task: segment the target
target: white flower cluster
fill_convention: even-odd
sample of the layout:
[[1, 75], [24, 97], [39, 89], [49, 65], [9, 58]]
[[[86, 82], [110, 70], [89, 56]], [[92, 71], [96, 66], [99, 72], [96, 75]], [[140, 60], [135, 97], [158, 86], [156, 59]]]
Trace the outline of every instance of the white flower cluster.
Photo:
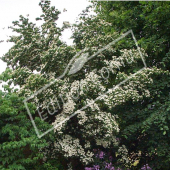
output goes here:
[[76, 103], [71, 99], [67, 101], [68, 102], [64, 104], [63, 107], [63, 112], [69, 114], [73, 113], [73, 112], [75, 108]]
[[81, 126], [82, 125], [88, 120], [88, 116], [87, 118], [85, 111], [78, 111], [77, 114], [78, 112], [77, 116], [79, 120], [78, 122]]
[[73, 138], [73, 137], [69, 135], [64, 135], [66, 136], [62, 136], [62, 139], [58, 139], [56, 145], [55, 143], [56, 150], [61, 151], [62, 149], [62, 153], [63, 153], [65, 157], [70, 157], [75, 156], [79, 157], [82, 162], [86, 164], [87, 164], [92, 161], [93, 161], [93, 155], [94, 155], [90, 150], [86, 151], [83, 148], [80, 144], [80, 143], [79, 139], [75, 138]]
[[101, 76], [100, 78], [95, 72], [91, 72], [87, 74], [86, 73], [86, 78], [80, 81], [80, 85], [81, 89], [80, 94], [86, 93], [85, 94], [88, 92], [92, 92], [94, 96], [95, 93], [96, 94], [100, 95], [101, 94], [104, 92], [105, 92], [106, 88], [102, 85], [100, 80]]
[[[128, 50], [126, 49], [122, 49], [124, 50], [120, 50], [121, 54], [120, 56], [112, 56], [112, 60], [104, 60], [104, 62], [109, 70], [114, 74], [116, 70], [119, 70], [119, 72], [121, 68], [126, 67], [134, 67], [139, 61], [143, 61], [142, 60], [141, 56], [138, 50], [136, 49], [132, 49]], [[145, 57], [147, 57], [147, 55], [144, 51], [144, 50], [140, 48], [140, 51], [142, 51], [142, 55]], [[143, 66], [144, 68], [144, 65]]]
[[[80, 81], [74, 81], [69, 87], [70, 90], [67, 95], [68, 100], [63, 106], [62, 116], [56, 115], [56, 121], [53, 123], [56, 127], [55, 132], [61, 137], [56, 139], [56, 147], [58, 151], [64, 154], [64, 156], [69, 157], [75, 156], [80, 158], [80, 159], [84, 164], [88, 164], [89, 162], [93, 161], [93, 154], [91, 151], [91, 141], [95, 141], [96, 145], [100, 145], [104, 147], [108, 147], [112, 144], [117, 145], [115, 138], [115, 134], [119, 131], [118, 124], [116, 123], [115, 116], [110, 113], [101, 111], [99, 104], [95, 103], [93, 99], [90, 98], [94, 97], [91, 94], [93, 91], [93, 94], [98, 94], [98, 92], [104, 92], [106, 89], [101, 83], [99, 79], [100, 78], [96, 73], [92, 72], [86, 75], [86, 78]], [[78, 116], [76, 116], [78, 121], [76, 126], [80, 127], [78, 130], [84, 140], [84, 144], [80, 143], [79, 138], [72, 137], [71, 135], [67, 135], [62, 131], [67, 129], [67, 123], [63, 123], [59, 126], [56, 126], [59, 123], [75, 111], [76, 103], [72, 98], [72, 94], [77, 92], [77, 89], [79, 89], [79, 97], [86, 101], [83, 103], [89, 106], [84, 110], [80, 110], [76, 111]], [[69, 130], [71, 131], [77, 127], [70, 127]], [[64, 89], [68, 90], [68, 88], [65, 87], [60, 89]], [[87, 93], [90, 91], [91, 93]], [[89, 87], [87, 88], [84, 87]]]

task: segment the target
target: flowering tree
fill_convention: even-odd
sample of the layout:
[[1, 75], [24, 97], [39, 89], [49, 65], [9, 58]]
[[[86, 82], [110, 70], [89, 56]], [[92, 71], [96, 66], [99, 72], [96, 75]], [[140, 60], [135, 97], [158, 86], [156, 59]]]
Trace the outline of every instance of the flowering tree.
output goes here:
[[[166, 147], [168, 143], [166, 136], [168, 132], [168, 116], [169, 101], [167, 92], [169, 81], [169, 71], [154, 67], [142, 69], [144, 65], [139, 50], [134, 42], [132, 37], [128, 36], [114, 44], [108, 44], [119, 37], [119, 32], [111, 27], [111, 23], [105, 21], [101, 16], [90, 16], [84, 11], [80, 17], [80, 21], [72, 27], [73, 31], [74, 45], [70, 47], [59, 39], [65, 27], [57, 28], [57, 20], [60, 12], [50, 5], [49, 1], [42, 2], [40, 4], [43, 14], [36, 19], [43, 22], [40, 28], [21, 15], [20, 20], [13, 22], [14, 26], [10, 27], [19, 35], [10, 37], [9, 41], [14, 43], [14, 46], [3, 56], [3, 60], [12, 68], [8, 82], [9, 84], [13, 82], [21, 87], [16, 95], [28, 97], [34, 93], [34, 97], [27, 103], [32, 103], [36, 108], [30, 112], [34, 113], [34, 119], [41, 120], [43, 125], [38, 129], [43, 132], [50, 125], [54, 125], [54, 138], [47, 141], [48, 146], [36, 149], [44, 154], [42, 162], [48, 162], [49, 158], [53, 159], [58, 158], [64, 169], [83, 169], [87, 168], [96, 169], [117, 169], [122, 168], [126, 169], [132, 167], [137, 158], [145, 165], [144, 159], [148, 156], [147, 160], [156, 158], [157, 152], [165, 156], [166, 150], [162, 154], [155, 140], [148, 140], [155, 145], [146, 150], [148, 138], [153, 135], [156, 139], [163, 140], [153, 130], [155, 127], [159, 129], [164, 138], [164, 144]], [[140, 50], [146, 60], [149, 60], [149, 57], [141, 47]], [[157, 99], [158, 92], [162, 87], [165, 91], [160, 92]], [[45, 87], [38, 93], [36, 93], [41, 87]], [[42, 114], [47, 116], [42, 119]], [[160, 102], [158, 98], [164, 99]], [[159, 116], [159, 112], [164, 113]], [[47, 136], [53, 133], [49, 132]], [[134, 74], [139, 70], [138, 74]], [[145, 141], [145, 145], [141, 142]], [[147, 165], [142, 168], [147, 168]], [[158, 79], [162, 77], [161, 81]]]
[[[86, 165], [92, 163], [94, 160], [94, 156], [93, 149], [102, 148], [100, 149], [108, 150], [108, 148], [112, 148], [113, 157], [116, 157], [116, 152], [118, 152], [119, 145], [115, 135], [120, 131], [116, 121], [117, 115], [110, 113], [111, 109], [109, 101], [101, 101], [93, 102], [97, 97], [107, 91], [109, 86], [105, 85], [105, 81], [101, 73], [102, 69], [101, 66], [107, 66], [107, 61], [100, 61], [101, 65], [97, 70], [93, 70], [99, 59], [99, 55], [97, 60], [95, 60], [95, 64], [91, 66], [92, 61], [86, 63], [83, 69], [76, 74], [66, 75], [63, 79], [59, 79], [47, 89], [40, 94], [36, 96], [33, 102], [37, 106], [41, 106], [41, 108], [36, 108], [35, 115], [39, 112], [40, 109], [49, 114], [49, 118], [45, 121], [50, 121], [50, 124], [56, 125], [76, 111], [77, 115], [55, 128], [55, 141], [52, 145], [53, 148], [52, 155], [57, 155], [62, 159], [66, 159], [64, 164], [68, 163], [74, 170], [78, 167], [82, 168]], [[40, 3], [43, 13], [37, 20], [43, 20], [43, 24], [40, 28], [22, 16], [20, 16], [20, 21], [13, 22], [14, 26], [12, 29], [20, 35], [16, 36], [12, 36], [9, 41], [14, 42], [14, 46], [3, 56], [3, 60], [7, 62], [9, 66], [12, 66], [13, 71], [10, 73], [11, 81], [20, 86], [20, 89], [17, 95], [27, 97], [49, 82], [51, 82], [61, 74], [66, 66], [66, 64], [78, 51], [77, 47], [69, 47], [59, 39], [61, 32], [64, 28], [60, 29], [56, 26], [56, 21], [60, 12], [53, 7], [50, 7], [49, 1], [45, 1]], [[86, 42], [92, 47], [96, 44], [97, 48], [90, 48], [86, 51], [89, 55], [95, 52], [107, 42], [113, 38], [110, 36], [106, 37], [102, 36], [100, 41], [93, 39], [94, 43]], [[49, 107], [49, 103], [52, 99], [54, 106], [60, 105], [58, 112], [53, 115], [53, 108]], [[55, 96], [62, 96], [62, 101], [55, 100]], [[45, 151], [44, 156], [44, 160], [48, 158]], [[106, 53], [113, 52], [112, 47]], [[83, 110], [80, 109], [88, 104], [88, 106]], [[101, 20], [101, 24], [108, 24]], [[96, 33], [100, 36], [100, 31]], [[91, 35], [94, 31], [92, 29]], [[112, 77], [113, 81], [115, 76]]]

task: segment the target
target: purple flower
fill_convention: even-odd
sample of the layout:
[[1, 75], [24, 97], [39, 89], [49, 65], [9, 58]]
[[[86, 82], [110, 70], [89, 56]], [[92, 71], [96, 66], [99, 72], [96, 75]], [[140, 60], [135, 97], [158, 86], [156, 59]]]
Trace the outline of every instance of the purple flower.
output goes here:
[[85, 167], [85, 170], [95, 170], [91, 167]]
[[99, 156], [100, 159], [104, 158], [104, 154], [105, 155], [103, 151], [100, 151]]
[[152, 168], [147, 165], [149, 164], [144, 165], [141, 169], [144, 170], [152, 170]]
[[105, 154], [103, 151], [99, 151], [97, 155], [96, 153], [96, 157], [100, 157], [98, 158], [103, 159]]
[[110, 162], [111, 163], [106, 163], [106, 164], [105, 168], [110, 169], [112, 167], [112, 163]]
[[101, 167], [98, 165], [94, 165], [94, 170], [101, 170], [99, 168]]
[[113, 167], [111, 167], [110, 170], [115, 170], [115, 168]]

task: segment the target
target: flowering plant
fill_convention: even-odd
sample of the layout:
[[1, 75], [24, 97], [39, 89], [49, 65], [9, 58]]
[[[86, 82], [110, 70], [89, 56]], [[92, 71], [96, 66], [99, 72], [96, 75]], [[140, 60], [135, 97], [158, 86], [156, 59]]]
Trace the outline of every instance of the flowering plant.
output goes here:
[[108, 153], [104, 152], [101, 150], [94, 150], [95, 154], [96, 152], [94, 162], [94, 164], [96, 164], [91, 167], [85, 167], [85, 170], [120, 170], [122, 169], [118, 166], [113, 165], [112, 160], [113, 162], [113, 157]]

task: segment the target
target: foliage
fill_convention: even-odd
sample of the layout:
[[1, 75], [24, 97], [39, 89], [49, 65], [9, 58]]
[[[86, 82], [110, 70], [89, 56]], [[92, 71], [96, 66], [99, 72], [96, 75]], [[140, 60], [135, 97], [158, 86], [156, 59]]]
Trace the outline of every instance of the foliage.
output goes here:
[[[141, 47], [144, 48], [149, 57], [146, 61], [148, 66], [155, 66], [163, 68], [165, 67], [165, 70], [169, 68], [168, 64], [163, 66], [163, 60], [168, 57], [166, 56], [169, 52], [169, 44], [170, 40], [169, 33], [170, 17], [169, 13], [170, 7], [170, 2], [143, 2], [138, 2], [98, 2], [98, 6], [97, 10], [99, 14], [100, 18], [102, 18], [106, 21], [111, 23], [113, 31], [116, 31], [122, 33], [132, 29]], [[98, 9], [101, 4], [101, 10]]]
[[[130, 158], [135, 161], [139, 160], [138, 168], [144, 164], [148, 163], [154, 169], [169, 169], [169, 145], [168, 147], [169, 139], [169, 44], [170, 40], [169, 31], [169, 10], [170, 6], [169, 2], [110, 2], [106, 3], [102, 2], [98, 2], [97, 11], [98, 11], [98, 15], [106, 21], [112, 23], [112, 29], [121, 33], [126, 31], [132, 29], [138, 42], [148, 55], [146, 59], [147, 66], [151, 68], [146, 70], [146, 75], [152, 78], [153, 83], [146, 85], [150, 95], [147, 97], [145, 96], [137, 102], [128, 101], [122, 105], [114, 108], [112, 112], [117, 112], [120, 118], [120, 134], [121, 143], [126, 145], [127, 149], [128, 149]], [[99, 7], [101, 4], [101, 11], [99, 11]]]
[[[0, 156], [0, 169], [10, 169], [14, 170], [23, 169], [47, 169], [47, 161], [50, 157], [51, 160], [48, 163], [48, 167], [57, 167], [58, 163], [52, 164], [52, 160], [53, 160], [50, 155], [46, 154], [47, 160], [44, 159], [44, 150], [49, 149], [50, 151], [49, 144], [49, 140], [53, 141], [55, 139], [50, 135], [48, 135], [48, 138], [38, 139], [35, 133], [34, 129], [26, 111], [23, 101], [24, 98], [18, 96], [16, 90], [12, 89], [9, 85], [4, 85], [3, 91], [0, 91], [0, 118], [1, 116], [0, 123], [0, 151], [1, 149]], [[40, 129], [48, 129], [49, 125], [41, 122], [41, 120], [37, 117], [35, 120], [38, 125]], [[8, 70], [2, 74], [1, 77], [2, 80], [6, 79], [6, 82], [9, 76], [9, 70]], [[29, 105], [31, 113], [34, 115], [36, 109], [34, 105], [30, 103]]]
[[[65, 27], [61, 28], [57, 27], [57, 20], [60, 13], [55, 7], [50, 7], [50, 1], [43, 1], [39, 4], [42, 9], [43, 14], [36, 19], [42, 23], [40, 28], [21, 15], [19, 21], [14, 21], [11, 29], [19, 35], [10, 37], [9, 41], [15, 44], [2, 58], [8, 65], [12, 69], [7, 69], [0, 77], [9, 84], [5, 86], [6, 92], [1, 92], [1, 96], [0, 115], [2, 118], [0, 122], [0, 133], [2, 141], [0, 144], [2, 150], [1, 155], [1, 169], [71, 169], [75, 170], [96, 165], [92, 168], [98, 168], [99, 164], [95, 164], [96, 158], [93, 150], [99, 150], [105, 153], [109, 153], [112, 157], [112, 161], [106, 163], [112, 163], [113, 167], [120, 167], [134, 169], [146, 168], [159, 169], [169, 169], [170, 154], [169, 141], [169, 103], [169, 85], [170, 81], [169, 64], [169, 32], [168, 28], [169, 20], [169, 2], [98, 2], [96, 9], [99, 15], [95, 16], [88, 16], [89, 7], [80, 16], [80, 22], [72, 26], [73, 32], [74, 46], [69, 46], [59, 39]], [[50, 82], [54, 82], [49, 87], [43, 90], [28, 102], [29, 109], [34, 116], [34, 120], [40, 132], [44, 132], [53, 125], [55, 126], [54, 131], [45, 136], [41, 140], [37, 138], [22, 102], [24, 97], [28, 97], [42, 87]], [[142, 48], [137, 49], [132, 37], [128, 36], [114, 44], [107, 46], [112, 41], [119, 37], [121, 33], [129, 30], [132, 29]], [[138, 50], [142, 52], [148, 66], [133, 77], [133, 74], [140, 70], [144, 65]], [[38, 117], [39, 109], [49, 116], [44, 122]], [[12, 83], [21, 87], [17, 92], [13, 90], [8, 86]], [[82, 64], [76, 72], [73, 67], [79, 62], [83, 58]], [[106, 165], [103, 162], [99, 162], [103, 169]], [[67, 121], [63, 121], [70, 116], [72, 117]], [[61, 80], [56, 78], [62, 75]], [[140, 162], [134, 167], [136, 161]], [[98, 11], [101, 4], [102, 10]], [[104, 47], [108, 47], [103, 50], [100, 50]], [[129, 76], [132, 77], [126, 81]], [[62, 121], [64, 122], [57, 126]], [[74, 117], [71, 116], [75, 113]]]

